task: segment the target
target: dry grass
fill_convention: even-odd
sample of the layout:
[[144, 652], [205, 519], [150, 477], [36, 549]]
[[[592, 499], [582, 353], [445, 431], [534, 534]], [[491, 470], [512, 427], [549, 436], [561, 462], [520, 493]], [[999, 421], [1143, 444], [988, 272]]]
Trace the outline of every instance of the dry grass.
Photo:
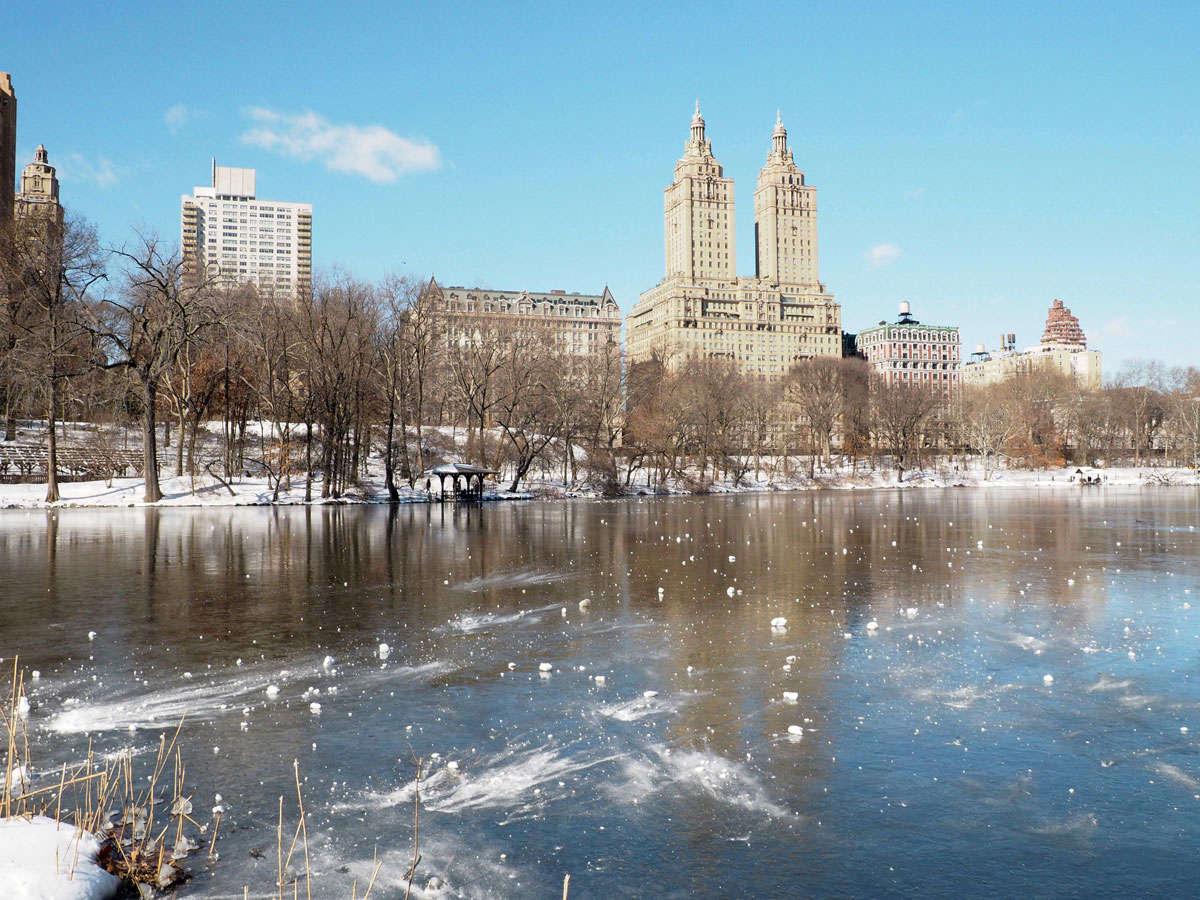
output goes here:
[[[178, 742], [182, 721], [168, 742], [166, 734], [161, 737], [155, 762], [144, 789], [138, 790], [132, 749], [104, 759], [98, 758], [90, 745], [82, 763], [63, 766], [56, 780], [47, 776], [33, 781], [27, 717], [29, 707], [19, 662], [14, 659], [11, 690], [6, 706], [0, 709], [7, 739], [4, 782], [0, 803], [0, 819], [47, 816], [99, 837], [103, 841], [98, 863], [146, 896], [156, 889], [167, 888], [187, 877], [181, 862], [201, 844], [186, 832], [190, 826], [202, 832], [208, 828], [192, 818], [191, 796], [185, 794], [185, 770]], [[50, 782], [44, 787], [34, 786], [43, 781]]]
[[[33, 780], [24, 674], [14, 659], [10, 694], [0, 708], [6, 739], [6, 753], [0, 805], [0, 820], [46, 816], [94, 835], [102, 841], [98, 862], [145, 898], [187, 879], [183, 860], [206, 845], [209, 860], [217, 859], [216, 843], [221, 821], [220, 806], [215, 809], [208, 840], [198, 839], [210, 828], [193, 818], [192, 796], [185, 791], [186, 773], [179, 741], [183, 720], [169, 738], [164, 733], [150, 774], [137, 772], [132, 749], [107, 758], [97, 758], [90, 745], [82, 763], [63, 766], [56, 779], [46, 775]], [[293, 763], [298, 820], [294, 828], [285, 829], [284, 797], [279, 797], [279, 815], [276, 833], [277, 855], [276, 890], [270, 895], [276, 900], [312, 900], [313, 882], [305, 811], [298, 761]], [[369, 900], [383, 863], [376, 856], [365, 892], [359, 897], [357, 880], [351, 886], [351, 900]], [[414, 807], [414, 863], [408, 875], [409, 885], [420, 859], [416, 834], [419, 794]], [[293, 874], [293, 865], [303, 859], [303, 874]], [[244, 896], [250, 898], [250, 887], [244, 888]]]

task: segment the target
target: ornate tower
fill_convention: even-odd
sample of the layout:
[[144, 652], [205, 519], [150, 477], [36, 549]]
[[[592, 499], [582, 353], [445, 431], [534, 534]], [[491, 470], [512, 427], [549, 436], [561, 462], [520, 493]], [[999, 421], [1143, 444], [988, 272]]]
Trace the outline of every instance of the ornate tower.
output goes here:
[[774, 284], [801, 287], [812, 290], [818, 290], [817, 204], [815, 188], [806, 185], [804, 174], [795, 164], [787, 142], [787, 132], [781, 121], [781, 115], [777, 112], [777, 122], [772, 135], [772, 146], [765, 165], [760, 171], [755, 196], [756, 275]]
[[666, 276], [692, 283], [701, 280], [733, 281], [735, 277], [734, 214], [734, 179], [723, 177], [723, 167], [713, 156], [710, 143], [705, 136], [705, 125], [697, 102], [684, 155], [677, 161], [673, 184], [665, 189], [665, 216]]
[[1071, 313], [1070, 309], [1065, 308], [1062, 301], [1056, 299], [1049, 310], [1045, 329], [1041, 339], [1042, 344], [1051, 344], [1086, 349], [1086, 337], [1079, 324], [1078, 318]]
[[35, 216], [44, 217], [62, 227], [63, 211], [59, 201], [59, 185], [55, 168], [48, 163], [48, 155], [44, 145], [39, 145], [35, 153], [34, 161], [25, 167], [21, 180], [21, 193], [15, 198], [16, 213], [19, 218]]
[[54, 270], [61, 263], [64, 212], [59, 200], [59, 185], [54, 166], [49, 165], [45, 146], [40, 144], [35, 152], [35, 160], [24, 168], [21, 180], [21, 192], [15, 196], [15, 224], [24, 253], [32, 259], [40, 257], [40, 262]]
[[0, 236], [4, 235], [11, 226], [14, 212], [14, 185], [16, 157], [17, 103], [9, 72], [0, 72]]

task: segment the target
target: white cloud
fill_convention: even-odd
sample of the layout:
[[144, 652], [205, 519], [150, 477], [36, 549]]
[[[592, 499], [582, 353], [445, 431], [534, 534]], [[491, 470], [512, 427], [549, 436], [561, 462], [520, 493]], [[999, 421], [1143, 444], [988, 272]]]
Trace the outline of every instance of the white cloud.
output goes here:
[[245, 113], [258, 125], [240, 136], [243, 141], [287, 156], [309, 161], [319, 159], [328, 170], [362, 175], [375, 182], [392, 182], [409, 173], [439, 169], [441, 162], [437, 145], [422, 140], [405, 138], [380, 125], [357, 126], [333, 124], [311, 111], [296, 115], [280, 113], [263, 108], [250, 108]]
[[209, 111], [202, 109], [189, 107], [184, 104], [180, 103], [171, 106], [164, 113], [164, 121], [170, 131], [174, 134], [179, 134], [189, 123], [209, 117]]
[[109, 189], [115, 186], [124, 172], [105, 157], [90, 159], [78, 153], [69, 153], [64, 156], [63, 161], [56, 164], [57, 174], [62, 182], [90, 182], [103, 189]]
[[894, 262], [904, 254], [902, 248], [895, 244], [885, 242], [872, 247], [866, 254], [867, 267], [872, 269], [886, 266]]
[[1106, 322], [1102, 327], [1102, 331], [1106, 336], [1116, 338], [1131, 338], [1134, 334], [1133, 328], [1125, 317], [1119, 317]]

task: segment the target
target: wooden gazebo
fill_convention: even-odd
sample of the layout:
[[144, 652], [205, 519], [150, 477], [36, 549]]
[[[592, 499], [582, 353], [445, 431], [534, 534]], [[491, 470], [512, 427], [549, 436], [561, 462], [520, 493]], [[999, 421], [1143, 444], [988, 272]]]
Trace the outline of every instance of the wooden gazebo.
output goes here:
[[[497, 470], [492, 470], [464, 463], [448, 463], [432, 468], [431, 473], [439, 478], [439, 494], [442, 501], [446, 500], [445, 481], [447, 477], [452, 479], [453, 498], [457, 500], [478, 500], [483, 498], [483, 483], [485, 476], [498, 474]], [[464, 479], [461, 488], [459, 478]]]

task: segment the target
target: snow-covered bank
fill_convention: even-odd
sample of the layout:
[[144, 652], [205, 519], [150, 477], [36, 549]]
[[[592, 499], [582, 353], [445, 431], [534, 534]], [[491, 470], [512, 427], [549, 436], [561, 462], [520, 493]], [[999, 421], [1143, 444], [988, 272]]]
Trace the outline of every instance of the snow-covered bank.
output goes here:
[[115, 895], [120, 885], [120, 879], [101, 868], [96, 859], [101, 845], [96, 838], [71, 826], [43, 816], [0, 820], [0, 881], [3, 885], [3, 895], [10, 900], [99, 900]]
[[[797, 491], [818, 489], [945, 488], [951, 487], [1085, 489], [1108, 486], [1198, 486], [1200, 479], [1194, 470], [1164, 467], [1117, 467], [1105, 469], [1084, 469], [1081, 476], [1075, 467], [1047, 470], [994, 470], [986, 480], [981, 469], [958, 470], [943, 468], [905, 472], [903, 482], [897, 483], [894, 471], [860, 469], [854, 472], [848, 468], [819, 473], [813, 478], [798, 474], [783, 478], [762, 473], [745, 477], [736, 487], [730, 479], [703, 482], [674, 480], [648, 488], [643, 475], [621, 490], [622, 495]], [[304, 482], [295, 479], [291, 490], [282, 490], [275, 500], [273, 488], [266, 478], [246, 478], [224, 483], [207, 476], [161, 478], [164, 498], [156, 507], [283, 505], [304, 504]], [[79, 507], [117, 507], [144, 506], [144, 481], [138, 477], [105, 481], [68, 482], [60, 485], [61, 500], [56, 504], [45, 503], [45, 484], [0, 484], [0, 508]], [[514, 492], [489, 486], [485, 500], [601, 496], [588, 485], [568, 486], [559, 481], [531, 480], [526, 491]], [[371, 477], [361, 487], [336, 500], [320, 498], [320, 483], [313, 484], [313, 504], [387, 502], [388, 496], [382, 477]], [[433, 493], [401, 486], [400, 502], [426, 502], [438, 500], [435, 480]], [[1080, 484], [1089, 477], [1094, 483]]]

